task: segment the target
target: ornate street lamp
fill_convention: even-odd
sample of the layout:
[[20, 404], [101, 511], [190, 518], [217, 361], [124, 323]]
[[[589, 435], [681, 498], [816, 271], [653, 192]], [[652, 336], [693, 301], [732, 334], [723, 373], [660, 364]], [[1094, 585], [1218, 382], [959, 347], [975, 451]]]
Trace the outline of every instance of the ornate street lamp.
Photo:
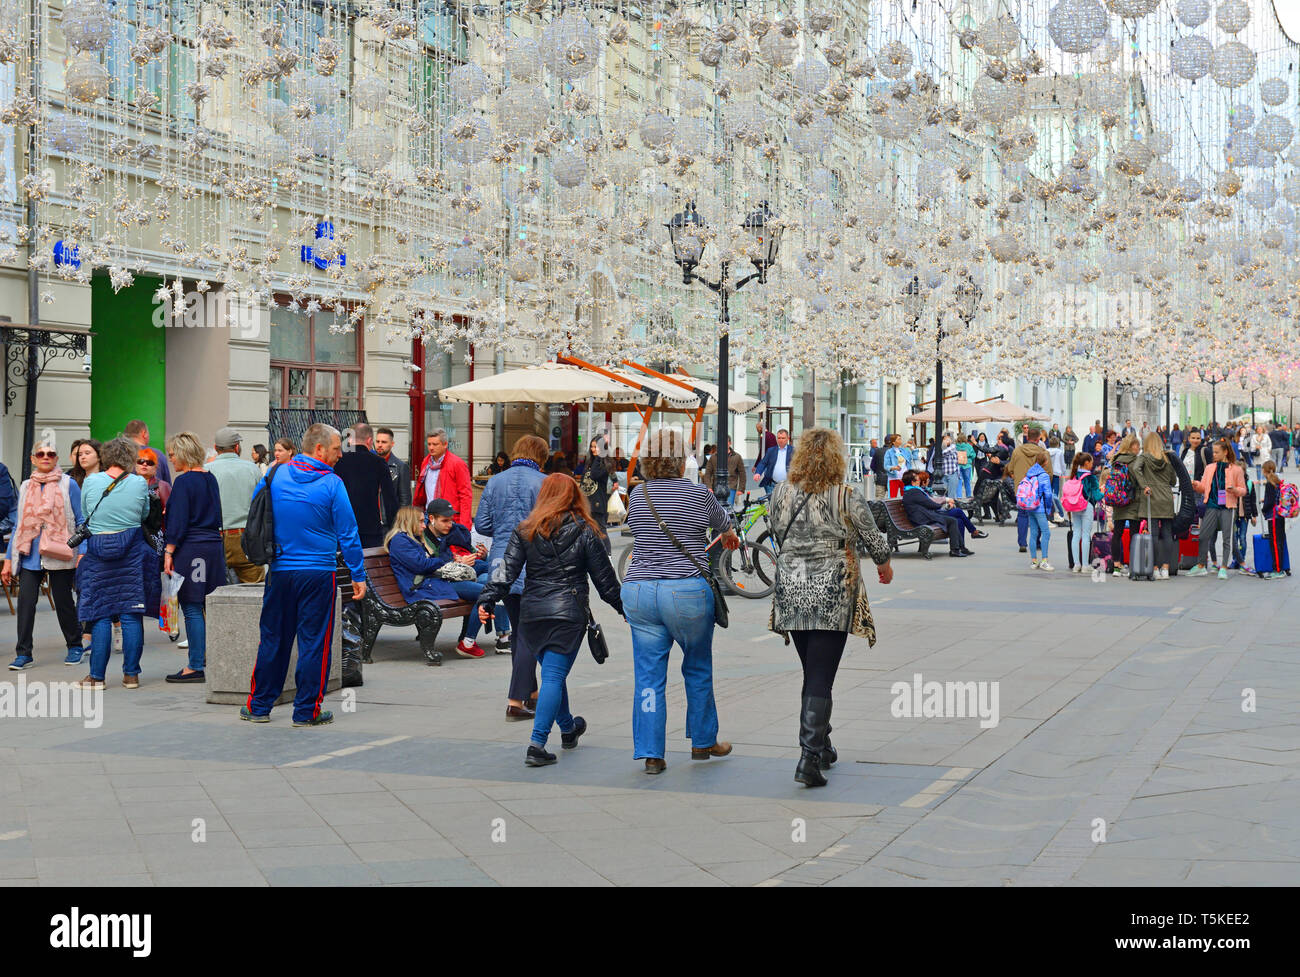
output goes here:
[[729, 407], [729, 295], [755, 279], [765, 284], [767, 272], [776, 263], [783, 228], [765, 201], [744, 219], [740, 228], [751, 237], [746, 253], [757, 271], [730, 284], [727, 283], [728, 262], [722, 261], [718, 283], [709, 282], [695, 275], [695, 269], [701, 262], [706, 244], [705, 236], [706, 224], [697, 212], [693, 202], [688, 202], [684, 210], [674, 215], [666, 225], [675, 261], [683, 271], [683, 284], [688, 285], [697, 280], [719, 295], [720, 304], [719, 319], [724, 326], [718, 342], [718, 394], [717, 401], [720, 462], [716, 467], [715, 493], [719, 499], [726, 499], [729, 493], [727, 482], [727, 439], [730, 430]]

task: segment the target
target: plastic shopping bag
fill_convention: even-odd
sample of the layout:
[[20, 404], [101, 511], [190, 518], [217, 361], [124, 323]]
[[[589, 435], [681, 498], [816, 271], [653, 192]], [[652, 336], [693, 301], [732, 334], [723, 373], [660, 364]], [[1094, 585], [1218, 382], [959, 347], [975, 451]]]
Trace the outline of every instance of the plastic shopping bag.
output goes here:
[[174, 639], [179, 636], [181, 618], [178, 595], [184, 580], [183, 575], [172, 573], [163, 573], [159, 619], [160, 629], [170, 637]]

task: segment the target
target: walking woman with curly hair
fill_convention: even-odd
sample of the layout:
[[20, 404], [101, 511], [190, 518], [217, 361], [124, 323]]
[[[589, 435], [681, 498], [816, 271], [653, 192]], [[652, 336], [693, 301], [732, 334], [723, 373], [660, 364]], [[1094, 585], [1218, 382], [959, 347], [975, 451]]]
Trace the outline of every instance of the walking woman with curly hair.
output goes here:
[[803, 667], [799, 743], [801, 752], [794, 779], [810, 787], [826, 785], [824, 772], [839, 758], [829, 739], [833, 684], [849, 633], [865, 638], [874, 646], [876, 634], [857, 555], [862, 547], [876, 565], [879, 582], [887, 585], [893, 578], [888, 541], [879, 531], [864, 496], [845, 485], [846, 453], [840, 435], [826, 428], [811, 428], [801, 435], [785, 482], [778, 485], [771, 502], [771, 518], [778, 544], [777, 575], [769, 627], [793, 642]]

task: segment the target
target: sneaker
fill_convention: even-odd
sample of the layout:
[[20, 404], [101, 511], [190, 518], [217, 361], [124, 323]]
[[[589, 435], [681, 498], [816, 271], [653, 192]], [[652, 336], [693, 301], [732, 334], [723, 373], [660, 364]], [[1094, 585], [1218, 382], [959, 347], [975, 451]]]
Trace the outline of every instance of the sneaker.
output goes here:
[[249, 711], [246, 705], [240, 707], [240, 719], [256, 723], [270, 723], [270, 715], [264, 715], [254, 714]]
[[177, 644], [177, 649], [188, 649], [189, 645], [188, 638], [180, 640]]
[[1169, 580], [1169, 570], [1165, 568], [1162, 568], [1157, 571], [1158, 574], [1157, 579], [1164, 580]]
[[89, 675], [84, 678], [75, 684], [77, 688], [93, 690], [103, 690], [105, 686], [104, 680], [95, 679]]
[[18, 655], [8, 666], [9, 670], [16, 671], [24, 670], [30, 668], [34, 665], [34, 661], [33, 657], [29, 656]]
[[1228, 574], [1227, 569], [1221, 567], [1218, 571], [1217, 576], [1219, 580], [1224, 580], [1228, 579]]
[[72, 666], [79, 665], [82, 661], [85, 654], [85, 650], [79, 646], [74, 648], [68, 648], [64, 664], [68, 666]]
[[1022, 553], [1026, 553], [1028, 552], [1027, 547], [1023, 546], [1019, 546], [1019, 552]]
[[555, 754], [547, 752], [543, 747], [539, 747], [535, 745], [530, 745], [526, 752], [525, 765], [531, 767], [538, 767], [556, 763], [557, 758]]
[[1038, 564], [1038, 569], [1047, 572], [1054, 572], [1054, 567], [1045, 559]]
[[1207, 576], [1209, 571], [1203, 566], [1198, 565], [1184, 572], [1184, 575], [1190, 577], [1200, 577]]
[[292, 724], [293, 727], [316, 727], [333, 723], [333, 715], [331, 711], [323, 710], [314, 718], [302, 721], [294, 720]]
[[474, 641], [467, 639], [463, 639], [456, 645], [456, 651], [461, 657], [479, 659], [485, 657], [485, 651]]
[[511, 650], [511, 645], [510, 632], [499, 633], [496, 639], [495, 646], [495, 652], [498, 654], [510, 654]]
[[139, 678], [137, 675], [124, 675], [123, 680], [123, 688], [131, 690], [136, 690], [140, 687]]
[[1031, 558], [1030, 565], [1031, 569], [1037, 569], [1039, 562], [1038, 558]]
[[579, 737], [585, 733], [587, 729], [587, 724], [584, 718], [580, 716], [574, 716], [574, 727], [571, 733], [561, 733], [562, 749], [572, 749], [577, 746]]
[[1124, 576], [1126, 573], [1125, 569], [1119, 565], [1115, 564], [1112, 571], [1112, 575], [1118, 577]]

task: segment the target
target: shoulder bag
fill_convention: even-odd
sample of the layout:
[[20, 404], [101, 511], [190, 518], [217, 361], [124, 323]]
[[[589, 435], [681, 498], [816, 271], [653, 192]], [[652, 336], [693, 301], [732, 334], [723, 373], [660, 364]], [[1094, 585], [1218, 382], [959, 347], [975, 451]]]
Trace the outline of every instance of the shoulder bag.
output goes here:
[[713, 594], [715, 613], [715, 624], [724, 629], [729, 626], [729, 611], [721, 587], [716, 578], [706, 566], [701, 565], [675, 536], [658, 514], [650, 498], [646, 485], [642, 484], [643, 497], [652, 515], [667, 538], [699, 571], [708, 584]]

